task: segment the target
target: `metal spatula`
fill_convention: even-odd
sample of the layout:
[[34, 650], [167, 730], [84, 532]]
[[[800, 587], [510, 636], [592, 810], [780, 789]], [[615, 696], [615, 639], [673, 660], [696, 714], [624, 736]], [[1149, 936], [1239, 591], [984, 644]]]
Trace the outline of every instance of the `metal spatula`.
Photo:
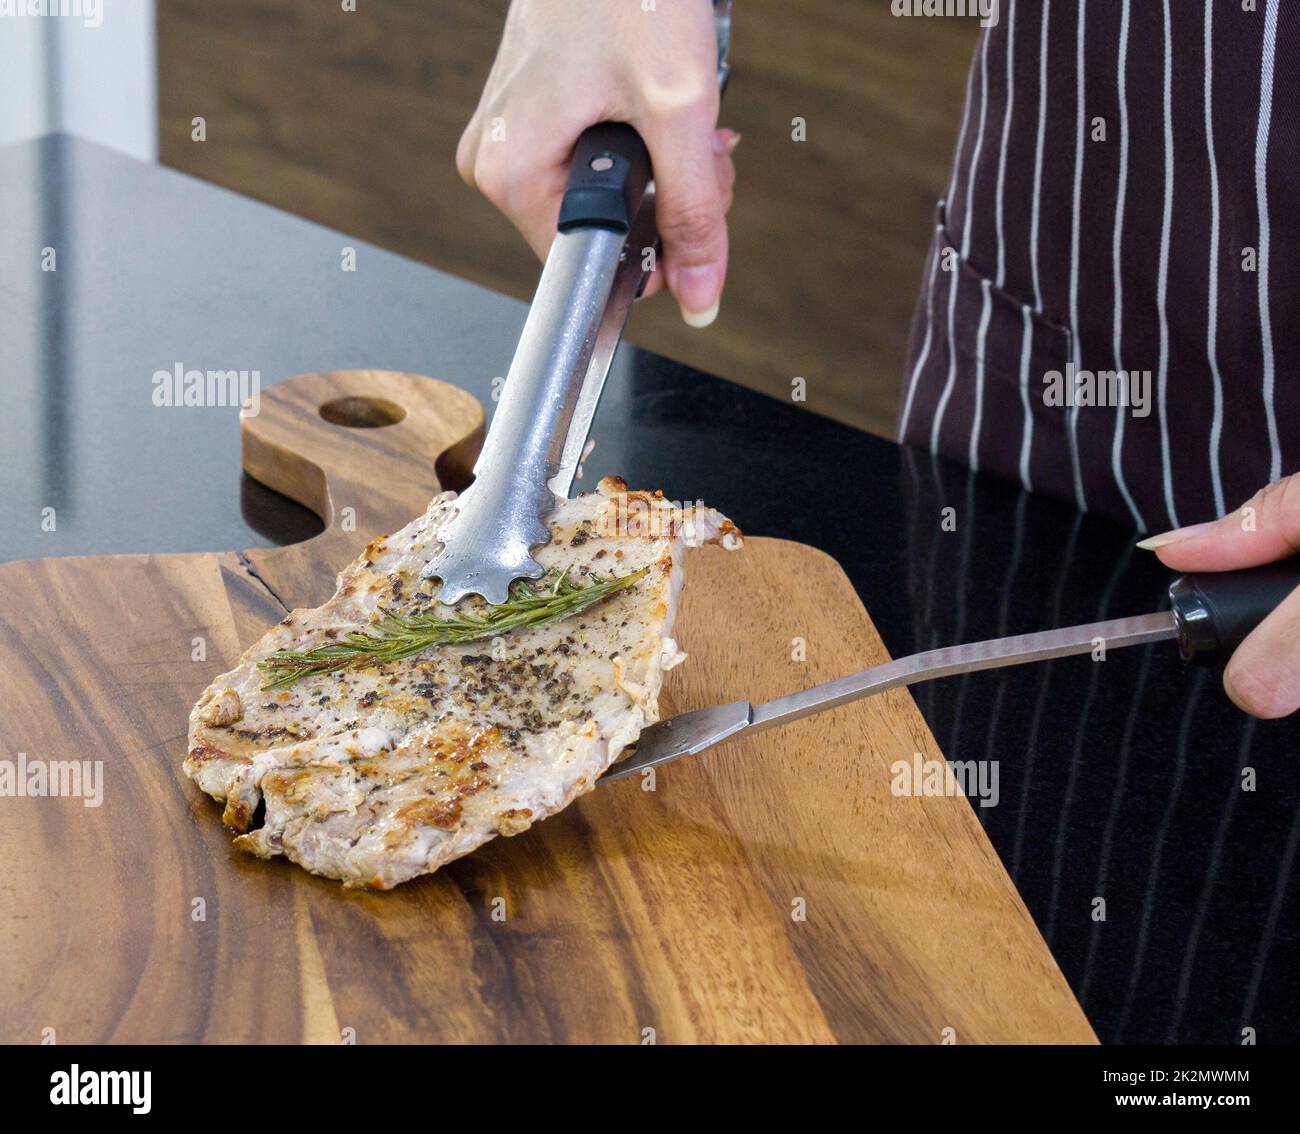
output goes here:
[[606, 123], [587, 129], [578, 141], [555, 236], [489, 431], [474, 470], [476, 478], [457, 501], [457, 512], [440, 534], [444, 547], [422, 573], [442, 580], [441, 600], [448, 604], [474, 592], [493, 604], [505, 603], [513, 579], [540, 577], [543, 571], [531, 552], [550, 540], [546, 520], [559, 500], [569, 493], [611, 362], [631, 306], [646, 280], [644, 250], [656, 246], [649, 156], [636, 130], [624, 124]]
[[1170, 611], [939, 649], [899, 659], [762, 704], [737, 701], [684, 714], [655, 724], [642, 733], [631, 756], [611, 767], [598, 782], [604, 784], [706, 749], [742, 732], [750, 733], [781, 725], [891, 689], [947, 676], [1091, 652], [1102, 642], [1107, 650], [1177, 638], [1185, 659], [1207, 665], [1227, 660], [1244, 639], [1268, 614], [1300, 585], [1300, 556], [1285, 561], [1240, 571], [1183, 575], [1169, 588]]

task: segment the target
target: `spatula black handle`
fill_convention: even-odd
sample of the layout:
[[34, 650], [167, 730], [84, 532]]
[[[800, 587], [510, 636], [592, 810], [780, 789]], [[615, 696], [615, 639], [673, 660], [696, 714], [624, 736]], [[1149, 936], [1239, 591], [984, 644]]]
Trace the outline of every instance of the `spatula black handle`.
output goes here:
[[651, 175], [650, 157], [643, 141], [634, 127], [623, 123], [607, 122], [587, 128], [577, 141], [557, 226], [560, 233], [588, 227], [606, 228], [627, 233], [639, 208]]
[[1180, 651], [1185, 659], [1204, 664], [1218, 664], [1226, 661], [1251, 631], [1300, 585], [1300, 556], [1257, 567], [1233, 571], [1192, 573], [1178, 578], [1168, 590], [1179, 634]]

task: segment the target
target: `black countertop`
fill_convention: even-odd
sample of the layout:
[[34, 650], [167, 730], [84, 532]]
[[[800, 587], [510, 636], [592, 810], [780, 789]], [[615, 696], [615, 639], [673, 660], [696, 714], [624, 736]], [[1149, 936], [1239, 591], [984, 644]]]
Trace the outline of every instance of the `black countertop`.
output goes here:
[[[235, 409], [181, 411], [152, 404], [156, 370], [258, 369], [264, 384], [305, 371], [371, 367], [426, 373], [467, 388], [490, 408], [492, 379], [505, 373], [526, 311], [522, 304], [209, 185], [63, 136], [0, 148], [0, 455], [0, 559], [91, 553], [231, 549], [299, 540], [317, 528], [314, 517], [240, 475]], [[1300, 902], [1291, 884], [1300, 838], [1300, 749], [1296, 722], [1253, 723], [1229, 706], [1214, 674], [1185, 667], [1167, 645], [948, 680], [917, 688], [917, 700], [950, 761], [997, 761], [999, 802], [975, 810], [1103, 1042], [1241, 1043], [1247, 1028], [1263, 1043], [1300, 1041]], [[1167, 575], [1126, 530], [625, 345], [619, 353], [595, 427], [587, 484], [610, 472], [678, 499], [706, 499], [752, 534], [779, 536], [821, 547], [843, 564], [894, 656], [944, 644], [1147, 611], [1161, 605]], [[346, 247], [356, 249], [356, 272], [340, 269]], [[44, 248], [54, 248], [56, 271], [42, 270]]]

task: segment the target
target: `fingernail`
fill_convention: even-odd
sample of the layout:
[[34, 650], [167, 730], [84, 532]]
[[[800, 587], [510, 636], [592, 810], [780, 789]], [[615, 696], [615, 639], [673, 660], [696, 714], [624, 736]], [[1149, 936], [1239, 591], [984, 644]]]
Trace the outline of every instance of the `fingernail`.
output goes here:
[[716, 264], [682, 267], [673, 272], [671, 280], [681, 308], [684, 321], [690, 326], [698, 328], [707, 327], [716, 319], [720, 304], [721, 274]]
[[711, 325], [716, 319], [720, 309], [720, 301], [715, 301], [709, 309], [703, 312], [695, 313], [688, 311], [685, 307], [681, 307], [682, 318], [687, 325], [696, 329], [702, 329]]
[[1161, 547], [1179, 541], [1176, 533], [1170, 532], [1146, 538], [1137, 542], [1136, 547], [1145, 550], [1155, 550]]
[[1207, 522], [1176, 529], [1150, 537], [1137, 542], [1136, 546], [1140, 549], [1147, 550], [1155, 550], [1203, 534], [1217, 526], [1214, 522]]
[[716, 153], [730, 153], [734, 151], [741, 139], [742, 135], [736, 131], [724, 128], [715, 132], [713, 139], [713, 148]]

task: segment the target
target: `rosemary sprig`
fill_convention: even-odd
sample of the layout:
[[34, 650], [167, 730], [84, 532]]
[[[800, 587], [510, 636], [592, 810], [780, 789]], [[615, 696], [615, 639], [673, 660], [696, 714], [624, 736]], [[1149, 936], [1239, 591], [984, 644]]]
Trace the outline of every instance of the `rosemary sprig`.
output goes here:
[[428, 611], [405, 615], [381, 607], [368, 631], [350, 631], [334, 642], [305, 651], [279, 650], [257, 663], [267, 680], [260, 686], [264, 690], [286, 689], [303, 678], [409, 658], [435, 646], [467, 643], [496, 637], [523, 627], [538, 626], [571, 616], [634, 584], [649, 571], [647, 567], [623, 576], [593, 576], [589, 585], [581, 586], [570, 579], [568, 567], [533, 584], [518, 579], [512, 586], [509, 599], [503, 604], [488, 607], [481, 618], [462, 613], [450, 618], [438, 618]]

